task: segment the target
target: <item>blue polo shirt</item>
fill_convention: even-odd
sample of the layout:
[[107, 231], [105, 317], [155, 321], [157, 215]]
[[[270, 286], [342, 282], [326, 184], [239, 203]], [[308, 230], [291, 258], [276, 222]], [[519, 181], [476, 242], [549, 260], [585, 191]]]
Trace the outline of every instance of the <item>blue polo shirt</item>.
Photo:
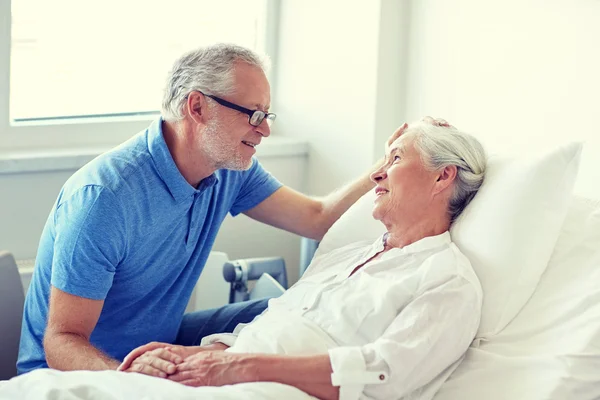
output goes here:
[[256, 158], [247, 171], [219, 170], [202, 181], [197, 188], [192, 187], [179, 172], [165, 143], [162, 132], [162, 120], [158, 119], [146, 129], [115, 149], [96, 158], [73, 175], [62, 188], [46, 222], [40, 241], [35, 268], [25, 304], [17, 369], [21, 373], [47, 366], [42, 342], [48, 315], [50, 285], [70, 294], [96, 300], [104, 300], [104, 307], [90, 339], [92, 344], [117, 360], [121, 360], [134, 348], [151, 341], [174, 342], [190, 295], [203, 268], [222, 222], [229, 212], [234, 216], [257, 205], [282, 185], [262, 168]]

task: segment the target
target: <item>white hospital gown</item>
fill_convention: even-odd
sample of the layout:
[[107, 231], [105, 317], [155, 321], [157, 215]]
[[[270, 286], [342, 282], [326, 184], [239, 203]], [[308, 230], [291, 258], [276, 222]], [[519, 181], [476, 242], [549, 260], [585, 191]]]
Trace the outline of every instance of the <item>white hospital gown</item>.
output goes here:
[[481, 286], [468, 260], [451, 241], [449, 233], [428, 237], [402, 248], [391, 249], [350, 276], [353, 270], [384, 249], [382, 237], [372, 244], [361, 242], [333, 251], [314, 260], [302, 279], [280, 297], [269, 301], [268, 309], [249, 324], [240, 324], [232, 334], [211, 335], [203, 340], [203, 344], [222, 342], [231, 346], [230, 352], [289, 354], [318, 354], [329, 353], [333, 372], [332, 383], [340, 388], [340, 399], [431, 399], [459, 363], [475, 335], [479, 325], [482, 301]]

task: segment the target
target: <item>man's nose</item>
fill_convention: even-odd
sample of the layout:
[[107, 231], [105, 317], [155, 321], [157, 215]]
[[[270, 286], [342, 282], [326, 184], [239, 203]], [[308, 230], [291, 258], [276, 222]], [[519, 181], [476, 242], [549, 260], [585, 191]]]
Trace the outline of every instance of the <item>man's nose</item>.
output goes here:
[[267, 118], [265, 118], [256, 128], [257, 132], [262, 136], [266, 138], [267, 137], [269, 137], [271, 132], [270, 127], [267, 121]]

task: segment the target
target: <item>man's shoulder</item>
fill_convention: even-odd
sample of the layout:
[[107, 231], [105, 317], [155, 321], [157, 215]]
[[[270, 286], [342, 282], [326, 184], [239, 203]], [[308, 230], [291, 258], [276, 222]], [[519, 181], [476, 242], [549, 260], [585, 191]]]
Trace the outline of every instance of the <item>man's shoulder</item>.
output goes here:
[[136, 179], [145, 180], [154, 173], [151, 156], [140, 133], [117, 147], [100, 155], [81, 168], [69, 178], [64, 187], [63, 190], [67, 192], [73, 192], [85, 187], [93, 186], [105, 188], [115, 193], [132, 188], [135, 184]]

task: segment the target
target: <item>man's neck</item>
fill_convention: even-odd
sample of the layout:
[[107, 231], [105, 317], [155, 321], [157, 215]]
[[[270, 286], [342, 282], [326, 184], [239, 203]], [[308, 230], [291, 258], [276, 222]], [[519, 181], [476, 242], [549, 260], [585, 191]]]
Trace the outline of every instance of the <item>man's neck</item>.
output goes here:
[[208, 157], [197, 150], [197, 146], [194, 142], [195, 135], [190, 131], [191, 127], [187, 126], [184, 121], [176, 123], [164, 121], [162, 123], [163, 136], [172, 157], [181, 174], [188, 183], [196, 189], [200, 182], [205, 178], [213, 174], [217, 170], [209, 161]]

